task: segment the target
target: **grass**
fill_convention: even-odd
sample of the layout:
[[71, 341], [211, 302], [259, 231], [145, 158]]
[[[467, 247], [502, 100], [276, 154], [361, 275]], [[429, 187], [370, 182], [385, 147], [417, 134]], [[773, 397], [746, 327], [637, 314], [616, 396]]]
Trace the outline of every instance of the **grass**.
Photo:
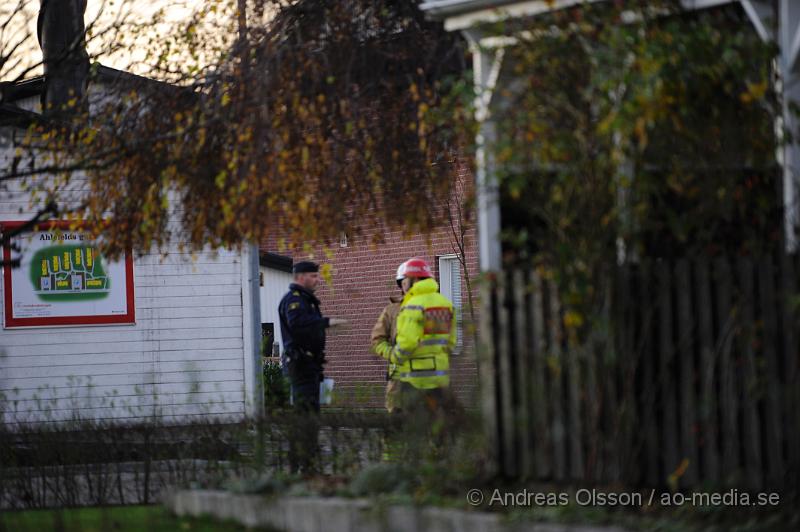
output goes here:
[[221, 522], [208, 517], [198, 518], [174, 516], [162, 506], [112, 506], [106, 507], [0, 512], [0, 532], [43, 532], [47, 531], [62, 532], [104, 532], [108, 531], [119, 532], [178, 532], [182, 531], [205, 532], [229, 532], [251, 530], [242, 525], [231, 522]]

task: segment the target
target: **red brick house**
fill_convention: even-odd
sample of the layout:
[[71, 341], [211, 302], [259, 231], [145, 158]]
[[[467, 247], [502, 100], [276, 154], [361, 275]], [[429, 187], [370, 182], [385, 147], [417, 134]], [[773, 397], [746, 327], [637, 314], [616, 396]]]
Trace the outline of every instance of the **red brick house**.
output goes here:
[[[277, 237], [261, 244], [262, 285], [261, 314], [265, 329], [275, 330], [276, 341], [280, 343], [277, 321], [277, 306], [291, 279], [291, 265], [293, 261], [310, 259], [332, 265], [332, 285], [323, 283], [318, 292], [324, 315], [347, 318], [351, 325], [344, 330], [328, 331], [326, 376], [335, 379], [334, 406], [382, 407], [387, 363], [370, 352], [370, 332], [377, 318], [391, 296], [401, 295], [394, 278], [398, 265], [412, 256], [424, 257], [431, 264], [442, 293], [448, 296], [460, 310], [460, 347], [452, 359], [451, 385], [465, 404], [470, 404], [477, 387], [477, 367], [474, 352], [474, 321], [477, 311], [476, 277], [478, 273], [476, 230], [472, 215], [460, 226], [456, 214], [452, 225], [448, 221], [429, 234], [420, 234], [404, 238], [401, 230], [389, 231], [376, 227], [362, 227], [357, 238], [343, 235], [340, 244], [328, 247], [329, 260], [320, 245], [313, 254], [278, 250]], [[382, 237], [382, 244], [372, 244], [378, 230]], [[469, 297], [469, 286], [474, 297]]]

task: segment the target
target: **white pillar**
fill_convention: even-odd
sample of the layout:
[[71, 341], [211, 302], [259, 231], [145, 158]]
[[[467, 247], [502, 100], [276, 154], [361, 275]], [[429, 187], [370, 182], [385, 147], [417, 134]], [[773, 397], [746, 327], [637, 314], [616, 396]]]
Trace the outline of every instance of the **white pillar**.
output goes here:
[[[782, 170], [782, 181], [784, 217], [784, 234], [786, 251], [793, 252], [798, 248], [796, 229], [799, 220], [800, 206], [798, 202], [798, 179], [800, 175], [800, 143], [791, 137], [798, 137], [800, 124], [790, 108], [792, 103], [800, 104], [800, 77], [798, 73], [798, 56], [800, 52], [800, 0], [777, 0], [773, 3], [762, 0], [740, 0], [741, 5], [753, 24], [758, 35], [766, 42], [774, 41], [779, 47], [779, 55], [777, 59], [777, 71], [778, 77], [776, 89], [782, 108], [781, 116], [776, 120], [776, 136], [778, 140], [777, 160]], [[791, 132], [788, 141], [784, 132]]]
[[473, 55], [474, 79], [477, 93], [476, 98], [476, 118], [480, 125], [476, 139], [476, 175], [478, 218], [478, 239], [479, 261], [481, 271], [499, 271], [502, 265], [502, 252], [500, 238], [501, 223], [500, 212], [499, 189], [493, 163], [491, 152], [496, 139], [496, 128], [491, 116], [490, 109], [493, 94], [502, 63], [503, 49], [489, 50], [480, 47], [480, 35], [467, 29], [464, 33], [470, 43]]
[[262, 416], [264, 403], [263, 394], [261, 360], [261, 322], [260, 313], [259, 258], [258, 247], [252, 243], [243, 247], [241, 255], [242, 303], [242, 317], [245, 413], [249, 418], [256, 418]]
[[782, 111], [782, 126], [790, 135], [790, 140], [782, 143], [779, 162], [782, 168], [783, 184], [784, 227], [787, 251], [796, 251], [798, 242], [795, 229], [798, 222], [798, 176], [800, 176], [800, 144], [797, 139], [800, 123], [790, 108], [791, 104], [800, 104], [800, 76], [798, 76], [798, 52], [800, 48], [800, 33], [798, 29], [800, 22], [800, 3], [796, 0], [780, 0], [778, 19], [778, 42], [780, 49], [779, 64]]

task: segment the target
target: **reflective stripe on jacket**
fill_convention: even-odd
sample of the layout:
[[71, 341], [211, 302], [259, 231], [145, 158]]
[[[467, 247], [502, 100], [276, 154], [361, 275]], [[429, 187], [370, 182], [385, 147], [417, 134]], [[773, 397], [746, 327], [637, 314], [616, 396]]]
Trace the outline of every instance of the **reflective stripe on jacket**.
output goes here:
[[395, 365], [391, 378], [408, 383], [419, 389], [428, 389], [449, 386], [449, 356], [455, 346], [457, 338], [455, 313], [451, 302], [438, 292], [438, 283], [433, 279], [425, 279], [414, 284], [403, 299], [397, 321], [397, 336], [395, 345], [390, 355], [390, 362]]

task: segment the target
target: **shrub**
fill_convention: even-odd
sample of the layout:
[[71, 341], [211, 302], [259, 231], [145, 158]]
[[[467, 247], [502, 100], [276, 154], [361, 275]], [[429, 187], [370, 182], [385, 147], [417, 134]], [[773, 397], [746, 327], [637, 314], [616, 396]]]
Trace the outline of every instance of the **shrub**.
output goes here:
[[278, 362], [272, 361], [266, 361], [263, 366], [265, 409], [270, 410], [284, 408], [289, 405], [290, 389], [289, 381], [283, 373], [282, 367]]

